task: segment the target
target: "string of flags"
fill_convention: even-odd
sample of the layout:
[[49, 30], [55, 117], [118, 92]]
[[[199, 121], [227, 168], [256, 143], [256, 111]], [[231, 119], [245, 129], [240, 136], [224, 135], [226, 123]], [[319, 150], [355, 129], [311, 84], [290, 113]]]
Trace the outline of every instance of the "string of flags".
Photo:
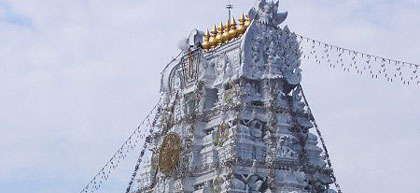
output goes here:
[[152, 119], [152, 115], [157, 113], [158, 106], [158, 102], [153, 108], [147, 115], [146, 117], [123, 144], [107, 163], [100, 170], [90, 182], [82, 189], [81, 193], [91, 193], [100, 189], [103, 183], [103, 182], [107, 181], [112, 171], [116, 170], [120, 164], [128, 155], [131, 151], [135, 149], [140, 142], [144, 142], [144, 143], [141, 155], [143, 156], [148, 142], [149, 141], [145, 140], [150, 134], [153, 130], [156, 120]]
[[135, 168], [130, 180], [127, 188], [126, 189], [126, 193], [130, 193], [131, 190], [141, 164], [143, 160], [143, 158], [146, 152], [148, 147], [152, 142], [152, 136], [158, 132], [154, 129], [159, 118], [162, 112], [161, 108], [159, 107], [155, 115], [152, 123], [151, 123], [148, 135], [144, 140], [145, 140], [141, 151], [135, 166]]
[[[126, 191], [129, 191], [131, 188], [139, 166], [142, 161], [143, 157], [150, 142], [148, 139], [155, 133], [155, 126], [158, 120], [159, 114], [161, 113], [159, 105], [160, 100], [147, 115], [143, 121], [140, 124], [112, 157], [100, 170], [90, 182], [84, 187], [80, 193], [91, 193], [96, 191], [100, 189], [103, 183], [103, 182], [107, 181], [112, 171], [116, 170], [121, 162], [125, 159], [132, 150], [136, 148], [139, 142], [144, 141], [140, 155], [137, 161], [136, 167], [131, 180]], [[183, 52], [181, 51], [178, 55], [171, 60], [165, 67], [166, 68], [168, 67], [180, 57]], [[154, 116], [152, 120], [152, 115]]]
[[374, 79], [384, 79], [389, 82], [399, 82], [405, 85], [420, 85], [420, 65], [412, 63], [387, 58], [340, 47], [300, 35], [296, 34], [300, 42], [302, 54], [302, 58], [308, 60], [315, 60], [315, 63], [320, 64], [325, 64], [332, 68], [340, 69], [346, 72], [354, 72], [361, 75], [367, 75]]
[[[346, 72], [354, 72], [361, 75], [369, 76], [374, 79], [384, 79], [390, 82], [399, 82], [405, 85], [420, 85], [420, 65], [402, 61], [386, 58], [349, 49], [326, 43], [297, 34], [295, 34], [299, 41], [301, 54], [303, 59], [314, 61], [318, 64], [325, 64], [334, 69], [340, 69]], [[125, 192], [130, 192], [133, 182], [141, 163], [149, 142], [147, 139], [154, 133], [155, 124], [159, 113], [158, 102], [140, 124], [112, 157], [87, 185], [82, 189], [81, 193], [91, 193], [100, 189], [103, 183], [107, 181], [112, 171], [116, 170], [121, 162], [126, 158], [131, 151], [137, 147], [140, 142], [144, 142], [143, 146], [130, 182]], [[165, 68], [175, 61], [182, 53], [181, 51]], [[340, 193], [340, 187], [336, 181], [335, 176], [333, 176], [334, 182]], [[329, 155], [323, 140], [324, 151]], [[330, 160], [328, 160], [329, 167], [332, 168]], [[318, 130], [318, 135], [322, 138], [321, 134]], [[154, 119], [151, 115], [155, 115]]]
[[298, 86], [301, 91], [302, 97], [305, 104], [307, 108], [307, 112], [308, 112], [311, 118], [310, 120], [313, 124], [322, 146], [323, 150], [325, 154], [325, 158], [328, 166], [331, 170], [331, 178], [336, 188], [338, 193], [342, 193], [341, 187], [337, 180], [337, 177], [335, 176], [330, 155], [323, 136], [319, 128], [314, 116], [311, 108], [309, 104], [305, 94], [301, 85], [299, 83], [299, 86]]

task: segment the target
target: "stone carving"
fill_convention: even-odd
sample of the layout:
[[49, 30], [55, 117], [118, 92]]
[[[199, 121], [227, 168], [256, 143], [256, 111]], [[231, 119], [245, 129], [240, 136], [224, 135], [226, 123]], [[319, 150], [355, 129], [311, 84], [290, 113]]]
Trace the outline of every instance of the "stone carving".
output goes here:
[[244, 87], [243, 91], [243, 95], [248, 97], [255, 93], [253, 89], [252, 88], [251, 83], [247, 82]]
[[232, 77], [233, 73], [233, 71], [231, 63], [228, 61], [226, 61], [226, 65], [224, 66], [226, 66], [224, 71], [225, 73], [224, 72], [225, 77], [223, 78], [227, 79], [230, 79]]
[[225, 180], [224, 179], [220, 177], [216, 177], [213, 181], [213, 182], [210, 188], [211, 188], [211, 192], [214, 193], [221, 193], [222, 191], [222, 187], [224, 183]]
[[260, 87], [257, 82], [253, 81], [251, 82], [247, 82], [245, 86], [244, 93], [244, 95], [249, 96], [247, 97], [257, 98], [261, 96], [260, 89]]
[[253, 120], [249, 123], [250, 132], [250, 135], [256, 138], [260, 138], [263, 137], [263, 131], [264, 123], [261, 121], [257, 119]]
[[223, 100], [225, 104], [232, 105], [236, 103], [237, 101], [237, 89], [233, 86], [232, 88], [232, 84], [231, 82], [224, 86], [226, 87], [230, 87], [231, 88], [224, 91]]
[[191, 48], [191, 46], [194, 47], [199, 47], [199, 46], [202, 41], [204, 36], [204, 32], [200, 31], [196, 29], [193, 29], [190, 33], [188, 40], [188, 43]]
[[207, 95], [207, 91], [205, 87], [204, 87], [200, 90], [199, 97], [200, 97], [199, 100], [199, 105], [198, 110], [199, 112], [203, 112], [206, 106], [207, 98], [206, 99]]
[[297, 139], [290, 135], [282, 135], [281, 137], [280, 135], [278, 146], [278, 157], [281, 158], [295, 159], [298, 158], [298, 154], [291, 148], [297, 142], [292, 142]]
[[[216, 80], [216, 84], [219, 83], [223, 83], [225, 79], [227, 76], [226, 71], [228, 67], [227, 65], [229, 64], [230, 65], [228, 58], [229, 57], [225, 54], [227, 53], [223, 53], [223, 54], [219, 56], [216, 65], [216, 73], [217, 77]], [[232, 67], [230, 66], [228, 70], [230, 70], [230, 72], [228, 73], [232, 74]]]
[[249, 13], [248, 14], [251, 18], [252, 19], [260, 23], [270, 25], [277, 26], [284, 22], [287, 17], [287, 12], [282, 13], [278, 13], [278, 9], [279, 3], [278, 1], [274, 2], [268, 2], [265, 0], [257, 0], [257, 1], [254, 7], [250, 9]]
[[236, 189], [245, 190], [246, 193], [256, 193], [265, 192], [268, 188], [267, 177], [263, 177], [257, 174], [257, 170], [256, 161], [254, 161], [251, 170], [248, 174], [235, 174], [236, 179]]
[[[334, 193], [327, 188], [332, 182], [316, 138], [309, 129], [313, 127], [302, 99], [302, 94], [299, 85], [301, 78], [300, 60], [301, 54], [296, 36], [286, 27], [282, 28], [278, 26], [286, 19], [288, 13], [278, 13], [278, 1], [258, 0], [255, 7], [249, 11], [252, 21], [244, 34], [236, 39], [210, 50], [203, 52], [199, 45], [200, 31], [193, 31], [182, 57], [166, 68], [162, 73], [161, 99], [158, 126], [162, 130], [153, 137], [155, 155], [147, 159], [156, 162], [156, 154], [160, 153], [158, 162], [159, 168], [153, 163], [144, 166], [138, 182], [156, 186], [139, 185], [144, 193], [174, 193], [178, 192], [197, 193], [225, 193], [229, 192], [240, 193], [280, 192], [291, 193], [307, 193], [309, 180], [325, 193]], [[303, 151], [297, 135], [296, 128], [303, 128], [304, 144], [309, 166], [315, 172], [307, 172], [300, 159]], [[179, 138], [179, 144], [164, 139], [175, 132]], [[157, 148], [162, 143], [162, 149]]]
[[215, 68], [215, 63], [214, 63], [211, 61], [204, 60], [202, 61], [203, 69], [203, 75], [202, 73], [201, 77], [205, 83], [209, 84], [209, 81], [214, 80], [216, 75]]
[[297, 36], [293, 33], [292, 34], [287, 26], [282, 30], [281, 34], [281, 38], [279, 40], [280, 46], [280, 56], [282, 59], [283, 66], [282, 64], [281, 70], [288, 83], [292, 85], [296, 85], [300, 83], [301, 81], [301, 74], [302, 70], [298, 67], [300, 67], [300, 62], [301, 52], [299, 49], [299, 44], [297, 40]]
[[[263, 12], [265, 14], [256, 14], [255, 18], [259, 18], [258, 22], [251, 25], [245, 37], [243, 44], [245, 62], [246, 66], [244, 67], [243, 72], [246, 76], [253, 79], [258, 78], [279, 78], [284, 77], [289, 84], [293, 85], [297, 85], [301, 80], [300, 59], [301, 53], [299, 49], [299, 44], [296, 35], [290, 32], [290, 30], [286, 26], [283, 30], [275, 26], [268, 24], [272, 22], [274, 17], [270, 14], [266, 14], [260, 8], [259, 12]], [[271, 10], [270, 6], [273, 6], [273, 3], [268, 3], [264, 1], [259, 2]], [[256, 12], [256, 7], [249, 12]]]
[[300, 188], [308, 186], [307, 179], [304, 172], [298, 170], [301, 170], [299, 169], [297, 170], [288, 171], [282, 170], [277, 172], [276, 179], [277, 177], [278, 182], [284, 186], [291, 188]]
[[181, 72], [179, 71], [177, 71], [175, 75], [172, 78], [172, 88], [175, 90], [181, 88], [182, 84], [182, 79]]
[[188, 115], [192, 114], [195, 110], [196, 106], [196, 97], [195, 93], [187, 93], [183, 98], [183, 109], [184, 115]]

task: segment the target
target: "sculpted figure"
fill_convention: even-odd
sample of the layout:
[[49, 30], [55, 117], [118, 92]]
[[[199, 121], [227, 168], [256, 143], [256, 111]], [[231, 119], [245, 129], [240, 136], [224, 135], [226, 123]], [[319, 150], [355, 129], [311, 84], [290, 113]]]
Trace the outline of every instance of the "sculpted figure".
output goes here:
[[231, 77], [233, 75], [233, 71], [232, 66], [229, 62], [226, 62], [225, 75], [227, 77]]
[[169, 104], [170, 100], [167, 93], [166, 92], [162, 92], [161, 95], [161, 100], [163, 105], [161, 106], [165, 106]]
[[203, 88], [201, 91], [200, 99], [199, 104], [199, 112], [203, 112], [205, 108], [205, 105], [207, 100], [206, 96], [207, 98], [207, 92], [206, 88]]
[[280, 136], [278, 147], [278, 151], [279, 157], [284, 158], [295, 158], [297, 155], [295, 151], [291, 149], [291, 147], [293, 144], [292, 140], [293, 140], [290, 136], [286, 135], [281, 135], [283, 136]]
[[252, 91], [251, 84], [248, 82], [247, 82], [244, 87], [243, 92], [244, 95], [246, 96], [250, 96]]
[[215, 63], [208, 61], [202, 61], [203, 69], [204, 69], [204, 73], [202, 73], [202, 79], [204, 80], [208, 80], [206, 81], [214, 79], [216, 75], [215, 74]]
[[224, 55], [223, 55], [219, 57], [215, 68], [216, 70], [217, 78], [216, 82], [223, 82], [223, 80], [225, 72], [226, 64], [226, 60]]
[[279, 3], [278, 1], [274, 2], [268, 2], [265, 0], [258, 0], [253, 8], [251, 8], [248, 14], [250, 18], [262, 24], [277, 26], [284, 22], [287, 17], [288, 13], [286, 12], [282, 13], [278, 13], [278, 9]]

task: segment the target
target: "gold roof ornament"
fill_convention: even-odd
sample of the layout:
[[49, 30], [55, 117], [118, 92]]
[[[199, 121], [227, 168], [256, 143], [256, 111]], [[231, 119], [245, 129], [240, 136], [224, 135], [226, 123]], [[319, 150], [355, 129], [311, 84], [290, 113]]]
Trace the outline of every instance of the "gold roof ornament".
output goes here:
[[251, 24], [251, 20], [249, 16], [248, 15], [246, 16], [242, 13], [239, 19], [239, 24], [238, 26], [235, 19], [233, 16], [228, 19], [224, 25], [221, 21], [217, 28], [214, 24], [210, 33], [208, 29], [206, 30], [202, 44], [204, 51], [209, 51], [209, 50], [222, 45], [225, 43], [227, 43], [232, 40], [242, 36], [250, 25]]
[[214, 25], [212, 30], [211, 33], [212, 34], [209, 40], [210, 48], [214, 48], [217, 44], [216, 40], [217, 34], [217, 32], [216, 25]]
[[245, 17], [243, 13], [242, 13], [240, 17], [239, 22], [240, 23], [237, 30], [240, 37], [241, 36], [242, 36], [246, 30], [245, 23]]
[[219, 45], [219, 46], [223, 44], [224, 42], [223, 36], [222, 36], [224, 31], [224, 27], [222, 22], [221, 21], [218, 28], [218, 32], [216, 37], [217, 45]]
[[229, 20], [227, 20], [225, 25], [225, 29], [223, 34], [222, 36], [225, 43], [226, 43], [230, 40], [229, 36], [230, 24]]
[[245, 26], [247, 29], [250, 25], [251, 23], [251, 19], [247, 14], [246, 19]]
[[237, 33], [236, 26], [237, 25], [235, 20], [233, 16], [231, 19], [230, 25], [230, 29], [229, 34], [230, 39], [235, 39], [237, 37]]
[[204, 35], [204, 39], [202, 45], [202, 47], [206, 50], [207, 50], [211, 47], [209, 42], [210, 36], [209, 30], [207, 28], [206, 31]]

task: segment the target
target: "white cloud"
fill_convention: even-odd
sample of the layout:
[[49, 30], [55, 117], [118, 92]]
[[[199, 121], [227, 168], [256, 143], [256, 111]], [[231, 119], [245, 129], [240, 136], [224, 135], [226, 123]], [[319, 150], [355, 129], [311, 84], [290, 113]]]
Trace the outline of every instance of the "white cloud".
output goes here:
[[[160, 80], [159, 72], [177, 51], [176, 42], [194, 28], [203, 29], [226, 19], [225, 1], [137, 1], [133, 0], [52, 1], [7, 0], [0, 4], [0, 164], [0, 184], [3, 190], [9, 192], [77, 192], [110, 157], [157, 100]], [[419, 192], [412, 184], [419, 178], [420, 147], [417, 121], [420, 117], [419, 88], [393, 84], [331, 69], [323, 65], [304, 63], [304, 88], [330, 148], [337, 175], [345, 192]], [[328, 0], [314, 1], [305, 0], [297, 1], [280, 1], [281, 9], [289, 11], [289, 17], [286, 22], [292, 30], [304, 35], [350, 48], [413, 62], [420, 61], [418, 51], [420, 27], [415, 23], [420, 20], [419, 5], [416, 1], [363, 1], [359, 0], [337, 1]], [[125, 188], [134, 162], [127, 163], [105, 187], [104, 191], [111, 192]], [[232, 1], [236, 5], [234, 15], [247, 11], [253, 2]], [[4, 19], [10, 15], [29, 21], [31, 25], [17, 25]]]

